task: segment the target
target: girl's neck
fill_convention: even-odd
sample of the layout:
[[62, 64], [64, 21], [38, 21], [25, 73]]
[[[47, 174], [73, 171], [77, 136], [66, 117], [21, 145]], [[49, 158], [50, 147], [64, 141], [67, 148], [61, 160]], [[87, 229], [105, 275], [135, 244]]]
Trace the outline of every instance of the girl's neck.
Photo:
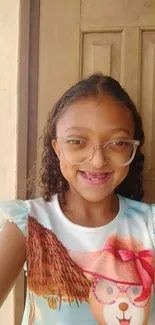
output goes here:
[[65, 204], [61, 206], [62, 209], [67, 218], [74, 223], [77, 224], [88, 227], [99, 227], [107, 224], [110, 222], [115, 218], [118, 213], [119, 209], [119, 202], [118, 197], [114, 193], [110, 195], [100, 202], [90, 202], [81, 197], [79, 194], [71, 190], [68, 190], [65, 195]]

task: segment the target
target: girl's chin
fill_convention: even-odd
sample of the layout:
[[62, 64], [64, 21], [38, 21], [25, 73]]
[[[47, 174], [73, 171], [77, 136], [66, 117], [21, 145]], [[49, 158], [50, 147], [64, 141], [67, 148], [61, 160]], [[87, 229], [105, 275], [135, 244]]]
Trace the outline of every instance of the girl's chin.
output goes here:
[[105, 199], [111, 195], [113, 195], [114, 191], [114, 190], [107, 189], [109, 188], [103, 190], [103, 189], [98, 190], [100, 189], [96, 190], [88, 189], [83, 189], [82, 186], [70, 187], [69, 191], [72, 197], [72, 193], [73, 195], [74, 196], [78, 196], [80, 198], [92, 203], [97, 203], [101, 202]]
[[81, 197], [87, 201], [94, 203], [98, 203], [102, 201], [108, 197], [109, 195], [113, 195], [113, 192], [105, 191], [107, 192], [101, 191], [103, 192], [98, 191], [94, 192], [96, 191], [92, 191], [86, 190], [88, 191], [80, 191], [79, 193]]

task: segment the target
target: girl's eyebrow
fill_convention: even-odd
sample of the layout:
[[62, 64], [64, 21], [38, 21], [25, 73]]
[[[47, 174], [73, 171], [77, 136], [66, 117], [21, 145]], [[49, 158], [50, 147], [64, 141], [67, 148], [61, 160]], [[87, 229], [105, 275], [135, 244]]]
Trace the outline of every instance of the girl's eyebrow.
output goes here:
[[65, 131], [65, 132], [70, 131], [88, 131], [86, 130], [90, 131], [90, 129], [86, 127], [69, 127], [71, 128], [67, 128]]
[[[67, 131], [64, 132], [71, 131], [92, 131], [92, 130], [86, 127], [71, 127], [65, 130]], [[106, 131], [110, 131], [114, 133], [124, 132], [128, 134], [129, 135], [131, 135], [131, 132], [128, 130], [124, 128], [113, 128], [115, 129], [110, 129]]]

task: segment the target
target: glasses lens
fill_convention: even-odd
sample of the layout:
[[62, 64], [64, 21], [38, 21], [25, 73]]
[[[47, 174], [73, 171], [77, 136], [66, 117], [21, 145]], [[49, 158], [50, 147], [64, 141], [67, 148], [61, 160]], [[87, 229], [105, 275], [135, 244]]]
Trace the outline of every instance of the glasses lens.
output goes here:
[[108, 144], [104, 149], [105, 154], [109, 159], [111, 161], [115, 164], [119, 166], [122, 166], [127, 164], [131, 162], [134, 157], [135, 153], [136, 152], [134, 143], [123, 140], [117, 141], [115, 141]]
[[80, 164], [86, 162], [92, 156], [93, 148], [93, 144], [89, 142], [83, 140], [77, 139], [67, 139], [62, 142], [62, 148], [64, 156], [69, 163], [74, 164]]
[[[129, 298], [132, 303], [138, 307], [143, 307], [147, 304], [148, 300], [148, 297], [146, 300], [140, 301], [142, 300], [138, 298], [141, 296], [141, 295], [143, 291], [143, 287], [141, 286], [130, 286], [128, 290], [128, 292]], [[151, 292], [150, 293], [151, 295]]]
[[106, 304], [110, 304], [114, 303], [117, 299], [118, 290], [117, 287], [116, 283], [103, 279], [100, 279], [97, 283], [95, 287], [95, 294], [98, 299]]

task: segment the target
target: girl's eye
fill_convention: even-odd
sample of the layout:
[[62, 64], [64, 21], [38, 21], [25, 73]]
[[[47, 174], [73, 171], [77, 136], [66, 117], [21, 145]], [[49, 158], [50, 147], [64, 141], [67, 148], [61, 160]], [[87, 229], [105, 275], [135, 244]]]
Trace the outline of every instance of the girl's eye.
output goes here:
[[129, 143], [125, 141], [117, 141], [113, 142], [114, 145], [122, 147], [123, 146], [128, 146]]
[[78, 139], [68, 139], [66, 142], [69, 144], [76, 145], [80, 145], [85, 143], [85, 141]]

